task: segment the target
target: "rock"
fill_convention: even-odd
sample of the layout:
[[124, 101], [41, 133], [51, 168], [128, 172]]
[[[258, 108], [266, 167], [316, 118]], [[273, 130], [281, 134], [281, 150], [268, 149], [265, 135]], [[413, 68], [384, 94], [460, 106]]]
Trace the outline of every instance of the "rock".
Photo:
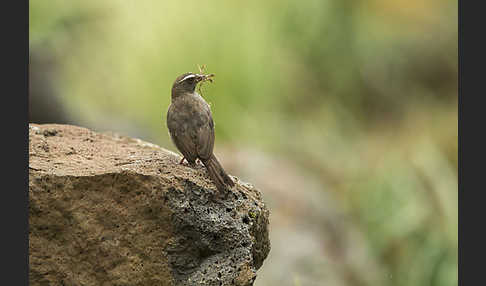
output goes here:
[[157, 146], [140, 140], [107, 133], [97, 133], [84, 128], [67, 125], [45, 125], [29, 124], [29, 285], [253, 285], [258, 270], [269, 253], [268, 224], [269, 213], [257, 189], [234, 178], [237, 187], [222, 194], [218, 193], [202, 165], [193, 168], [186, 165], [179, 165], [180, 156]]

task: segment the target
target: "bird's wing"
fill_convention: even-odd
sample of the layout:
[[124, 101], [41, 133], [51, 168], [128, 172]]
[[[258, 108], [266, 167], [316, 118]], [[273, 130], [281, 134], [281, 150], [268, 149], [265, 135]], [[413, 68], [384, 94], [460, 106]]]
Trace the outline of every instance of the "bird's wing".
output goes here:
[[197, 149], [198, 157], [202, 160], [206, 160], [210, 158], [213, 152], [214, 143], [215, 137], [214, 128], [214, 124], [209, 106], [208, 106], [204, 110], [207, 116], [203, 117], [208, 119], [200, 125], [197, 129]]

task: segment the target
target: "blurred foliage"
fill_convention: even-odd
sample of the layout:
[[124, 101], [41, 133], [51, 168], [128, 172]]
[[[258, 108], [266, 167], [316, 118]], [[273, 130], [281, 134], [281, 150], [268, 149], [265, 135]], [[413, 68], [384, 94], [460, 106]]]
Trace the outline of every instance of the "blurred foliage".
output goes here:
[[31, 0], [30, 5], [30, 48], [48, 50], [57, 56], [57, 72], [52, 80], [58, 88], [69, 113], [87, 126], [96, 127], [108, 119], [112, 130], [129, 133], [120, 122], [127, 121], [145, 126], [157, 144], [173, 149], [164, 123], [172, 82], [178, 75], [188, 71], [197, 71], [197, 64], [205, 64], [208, 72], [216, 74], [215, 83], [203, 86], [203, 95], [212, 105], [218, 144], [256, 147], [278, 156], [285, 156], [320, 177], [342, 201], [367, 237], [374, 257], [390, 275], [390, 285], [457, 285], [457, 16], [457, 1], [380, 0], [236, 1], [91, 1]]

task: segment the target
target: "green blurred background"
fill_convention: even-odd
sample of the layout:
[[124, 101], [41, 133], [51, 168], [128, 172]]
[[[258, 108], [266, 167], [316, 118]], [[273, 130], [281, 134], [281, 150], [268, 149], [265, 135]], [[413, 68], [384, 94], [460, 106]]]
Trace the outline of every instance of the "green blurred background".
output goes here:
[[215, 82], [202, 86], [203, 95], [211, 104], [216, 125], [215, 153], [229, 172], [261, 189], [271, 212], [270, 223], [271, 253], [258, 273], [255, 285], [414, 285], [457, 285], [458, 232], [457, 189], [458, 3], [450, 0], [361, 0], [173, 1], [94, 1], [30, 0], [30, 121], [37, 123], [66, 123], [80, 125], [99, 131], [112, 131], [146, 140], [176, 152], [169, 138], [165, 122], [172, 83], [177, 76], [187, 71], [198, 72], [197, 65], [206, 64], [206, 72], [216, 74]]

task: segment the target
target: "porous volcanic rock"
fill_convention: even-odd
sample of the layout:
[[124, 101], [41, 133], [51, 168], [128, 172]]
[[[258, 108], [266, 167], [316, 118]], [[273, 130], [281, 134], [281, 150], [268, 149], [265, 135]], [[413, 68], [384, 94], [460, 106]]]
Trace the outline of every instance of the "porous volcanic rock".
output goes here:
[[271, 249], [268, 234], [269, 213], [258, 190], [234, 177], [237, 186], [224, 193], [218, 193], [202, 164], [195, 167], [179, 164], [180, 156], [150, 143], [109, 133], [98, 133], [76, 126], [51, 124], [45, 125], [29, 124], [29, 285], [252, 285], [258, 270]]

